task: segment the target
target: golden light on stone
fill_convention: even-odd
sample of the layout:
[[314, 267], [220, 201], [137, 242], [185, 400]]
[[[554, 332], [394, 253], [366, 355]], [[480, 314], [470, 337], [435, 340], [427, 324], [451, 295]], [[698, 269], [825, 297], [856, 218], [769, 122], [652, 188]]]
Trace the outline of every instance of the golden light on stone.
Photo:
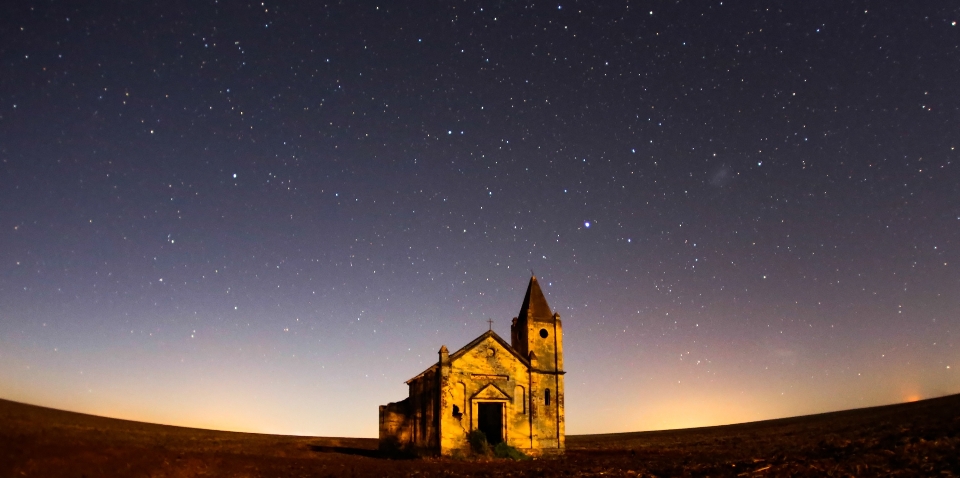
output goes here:
[[562, 351], [562, 326], [559, 314], [552, 312], [539, 286], [536, 277], [532, 275], [518, 317], [513, 319], [509, 345], [491, 329], [451, 355], [445, 345], [440, 348], [438, 362], [408, 381], [409, 395], [406, 399], [380, 407], [379, 436], [381, 448], [397, 447], [444, 455], [469, 451], [468, 434], [474, 430], [482, 430], [491, 444], [503, 442], [529, 454], [563, 453], [565, 445], [564, 398]]

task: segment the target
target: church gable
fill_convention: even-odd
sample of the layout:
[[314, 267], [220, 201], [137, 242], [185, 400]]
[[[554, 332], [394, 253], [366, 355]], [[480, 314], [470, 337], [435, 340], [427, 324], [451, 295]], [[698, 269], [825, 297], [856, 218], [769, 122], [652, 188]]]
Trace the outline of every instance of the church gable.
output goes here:
[[471, 397], [472, 399], [479, 400], [493, 400], [512, 401], [512, 397], [508, 396], [505, 392], [493, 384], [488, 384]]
[[455, 368], [461, 367], [468, 369], [489, 369], [493, 370], [505, 367], [514, 368], [518, 365], [528, 367], [528, 361], [518, 354], [514, 349], [495, 333], [491, 330], [483, 334], [450, 356], [451, 366]]

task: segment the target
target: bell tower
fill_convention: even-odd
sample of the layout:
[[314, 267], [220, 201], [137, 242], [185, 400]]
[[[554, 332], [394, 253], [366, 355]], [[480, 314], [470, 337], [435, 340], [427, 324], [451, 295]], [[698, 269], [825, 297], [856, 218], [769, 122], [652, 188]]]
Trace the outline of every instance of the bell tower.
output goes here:
[[538, 368], [543, 371], [558, 372], [563, 371], [562, 357], [562, 326], [559, 314], [554, 313], [548, 304], [535, 276], [531, 276], [521, 308], [511, 327], [511, 340], [513, 348], [526, 358], [532, 351], [537, 358]]
[[531, 447], [561, 451], [565, 448], [564, 398], [563, 374], [562, 324], [559, 315], [551, 310], [537, 281], [537, 277], [532, 275], [518, 315], [511, 325], [511, 346], [522, 356], [528, 359], [530, 366], [530, 397]]

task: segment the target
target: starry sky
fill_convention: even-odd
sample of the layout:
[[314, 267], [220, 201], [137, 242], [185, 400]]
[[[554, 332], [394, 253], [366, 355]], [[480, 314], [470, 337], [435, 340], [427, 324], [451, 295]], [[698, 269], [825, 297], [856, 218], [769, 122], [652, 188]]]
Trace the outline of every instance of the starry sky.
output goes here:
[[13, 2], [0, 19], [0, 398], [120, 418], [217, 429], [326, 436], [377, 436], [377, 406], [406, 397], [405, 381], [436, 361], [441, 344], [455, 350], [492, 327], [507, 339], [532, 270], [564, 324], [567, 430], [571, 434], [634, 431], [734, 423], [960, 394], [960, 6], [951, 2], [512, 2], [208, 2]]

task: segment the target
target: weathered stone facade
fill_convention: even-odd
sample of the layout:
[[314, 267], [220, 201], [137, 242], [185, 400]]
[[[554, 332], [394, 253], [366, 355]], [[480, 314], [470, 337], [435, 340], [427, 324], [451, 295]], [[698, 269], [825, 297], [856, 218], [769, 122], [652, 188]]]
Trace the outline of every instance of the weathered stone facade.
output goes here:
[[530, 280], [519, 315], [512, 320], [510, 345], [491, 329], [451, 355], [444, 345], [440, 349], [438, 362], [408, 381], [409, 397], [401, 401], [380, 407], [380, 441], [382, 448], [395, 446], [448, 455], [457, 450], [468, 451], [467, 433], [475, 429], [482, 429], [492, 444], [502, 441], [529, 454], [562, 453], [565, 445], [562, 328], [559, 314], [552, 313], [534, 275]]

